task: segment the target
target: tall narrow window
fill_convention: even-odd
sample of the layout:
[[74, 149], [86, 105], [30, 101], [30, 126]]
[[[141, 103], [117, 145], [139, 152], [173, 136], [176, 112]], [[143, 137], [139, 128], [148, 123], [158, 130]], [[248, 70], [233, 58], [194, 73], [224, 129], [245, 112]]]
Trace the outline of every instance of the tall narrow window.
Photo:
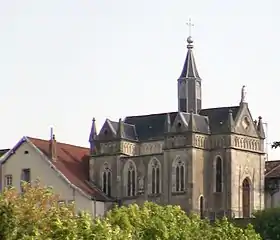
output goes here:
[[173, 162], [173, 172], [174, 170], [173, 175], [174, 173], [173, 180], [173, 191], [176, 192], [181, 192], [185, 191], [185, 166], [184, 162], [179, 159], [178, 159]]
[[102, 189], [105, 194], [109, 196], [111, 196], [111, 183], [112, 185], [111, 176], [111, 170], [106, 162], [104, 165], [104, 168], [102, 174]]
[[135, 196], [136, 194], [136, 169], [134, 164], [131, 163], [133, 162], [129, 162], [129, 165], [127, 171], [127, 196]]
[[12, 179], [13, 181], [12, 175], [8, 174], [10, 175], [5, 175], [5, 187], [11, 187], [13, 183], [11, 182], [13, 182]]
[[182, 164], [180, 167], [180, 191], [184, 191], [185, 187], [185, 183], [184, 172], [184, 167]]
[[200, 210], [200, 218], [203, 219], [204, 217], [204, 199], [202, 195], [199, 200]]
[[216, 160], [216, 177], [215, 175], [216, 179], [215, 178], [216, 185], [216, 192], [222, 192], [222, 161], [220, 157], [217, 157]]
[[161, 191], [161, 172], [160, 165], [159, 161], [155, 158], [154, 158], [150, 161], [149, 166], [149, 173], [150, 177], [149, 181], [152, 187], [149, 191], [150, 191], [151, 194], [159, 194]]
[[176, 191], [180, 191], [180, 167], [178, 166], [176, 166]]
[[156, 170], [156, 193], [160, 193], [160, 171], [159, 166]]

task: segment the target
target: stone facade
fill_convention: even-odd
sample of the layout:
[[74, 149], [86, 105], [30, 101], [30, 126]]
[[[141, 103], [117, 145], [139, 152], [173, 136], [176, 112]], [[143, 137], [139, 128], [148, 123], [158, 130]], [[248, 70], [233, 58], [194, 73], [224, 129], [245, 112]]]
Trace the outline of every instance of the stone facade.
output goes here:
[[[90, 179], [107, 194], [122, 204], [136, 203], [141, 204], [145, 201], [151, 201], [161, 204], [173, 204], [180, 205], [185, 212], [195, 211], [203, 215], [211, 216], [224, 215], [239, 217], [249, 217], [253, 211], [264, 208], [264, 133], [261, 116], [258, 121], [254, 121], [250, 113], [243, 90], [240, 105], [227, 107], [207, 109], [201, 109], [201, 81], [194, 60], [192, 49], [192, 39], [188, 38], [188, 52], [182, 73], [178, 81], [178, 112], [129, 117], [123, 121], [115, 122], [107, 119], [97, 135], [94, 119], [90, 136], [90, 140], [92, 155], [90, 162]], [[183, 84], [186, 89], [182, 88], [182, 81], [189, 84]]]

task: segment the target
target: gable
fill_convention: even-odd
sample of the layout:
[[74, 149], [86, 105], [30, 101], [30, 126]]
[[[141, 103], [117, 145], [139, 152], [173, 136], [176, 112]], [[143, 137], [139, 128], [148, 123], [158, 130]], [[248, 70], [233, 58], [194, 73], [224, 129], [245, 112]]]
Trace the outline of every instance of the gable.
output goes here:
[[187, 123], [186, 119], [181, 112], [178, 112], [176, 118], [175, 118], [173, 123], [171, 127], [171, 132], [180, 132], [187, 131], [188, 129], [188, 121]]
[[[109, 199], [97, 189], [92, 187], [88, 182], [89, 178], [88, 177], [89, 171], [88, 167], [89, 153], [89, 149], [72, 145], [56, 142], [56, 149], [57, 156], [56, 161], [50, 161], [49, 152], [49, 141], [40, 139], [33, 138], [23, 137], [8, 153], [3, 159], [1, 163], [3, 167], [6, 163], [6, 162], [10, 161], [12, 156], [19, 153], [19, 149], [22, 149], [22, 146], [29, 146], [30, 152], [32, 152], [32, 156], [30, 160], [34, 161], [36, 166], [39, 164], [39, 166], [43, 164], [39, 159], [39, 158], [45, 162], [48, 169], [53, 172], [62, 180], [70, 186], [78, 191], [83, 195], [90, 199], [94, 198], [99, 201], [105, 201]], [[23, 159], [25, 157], [24, 153], [20, 153], [20, 159]], [[24, 160], [19, 160], [25, 167], [26, 168]], [[40, 170], [39, 167], [35, 167], [38, 169]], [[28, 156], [29, 153], [25, 155]]]
[[42, 184], [48, 186], [52, 186], [56, 194], [60, 194], [64, 197], [69, 196], [73, 190], [72, 189], [70, 184], [58, 174], [49, 162], [44, 159], [44, 155], [40, 154], [31, 144], [26, 141], [21, 144], [14, 152], [9, 158], [9, 159], [2, 164], [2, 169], [3, 177], [7, 174], [11, 174], [13, 178], [13, 185], [19, 190], [22, 176], [22, 169], [30, 169], [30, 176], [32, 181], [39, 179]]
[[98, 140], [106, 140], [111, 139], [115, 137], [116, 137], [116, 133], [117, 123], [113, 122], [108, 119], [106, 119], [98, 135]]
[[236, 117], [235, 122], [235, 132], [241, 134], [254, 137], [259, 137], [258, 134], [255, 124], [249, 109], [247, 104], [242, 104]]

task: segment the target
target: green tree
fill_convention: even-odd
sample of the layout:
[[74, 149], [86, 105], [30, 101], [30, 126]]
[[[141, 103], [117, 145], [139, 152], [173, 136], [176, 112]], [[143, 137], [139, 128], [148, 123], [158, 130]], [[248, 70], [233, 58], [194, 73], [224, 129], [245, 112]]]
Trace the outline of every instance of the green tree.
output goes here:
[[280, 141], [274, 141], [271, 146], [271, 147], [275, 149], [279, 147], [280, 145]]
[[23, 192], [19, 194], [15, 188], [5, 189], [4, 191], [0, 196], [0, 240], [14, 240], [18, 239], [27, 240], [55, 239], [59, 240], [72, 239], [92, 239], [92, 230], [88, 231], [88, 228], [92, 229], [92, 218], [88, 215], [84, 213], [76, 216], [74, 209], [74, 205], [62, 205], [58, 203], [59, 196], [53, 193], [52, 188], [42, 187], [39, 182], [32, 185], [23, 182]]
[[23, 186], [24, 192], [19, 194], [14, 188], [5, 190], [0, 196], [0, 240], [15, 240], [19, 239], [26, 240], [103, 240], [180, 240], [194, 239], [205, 240], [211, 239], [234, 240], [257, 240], [261, 239], [250, 225], [245, 229], [237, 227], [225, 219], [213, 224], [206, 220], [202, 220], [196, 215], [187, 216], [178, 206], [160, 206], [153, 203], [147, 202], [141, 207], [135, 204], [125, 207], [117, 207], [112, 210], [103, 218], [97, 218], [93, 220], [91, 216], [85, 213], [75, 214], [74, 205], [64, 205], [58, 204], [59, 197], [53, 193], [52, 189], [43, 187], [38, 183], [32, 185], [25, 183]]
[[273, 240], [280, 239], [280, 224], [279, 226], [280, 218], [280, 208], [269, 208], [271, 209], [267, 209], [254, 213], [255, 217], [252, 222], [256, 231], [260, 234], [263, 239], [268, 239]]
[[[101, 238], [96, 237], [95, 239], [125, 239], [132, 240], [136, 239], [141, 240], [151, 240], [155, 239], [166, 240], [197, 239], [201, 240], [205, 239], [242, 240], [248, 239], [253, 240], [258, 240], [262, 238], [256, 233], [251, 225], [244, 229], [236, 227], [226, 219], [220, 221], [213, 224], [206, 220], [202, 220], [196, 215], [187, 216], [184, 211], [181, 210], [179, 206], [160, 206], [150, 202], [146, 202], [142, 207], [134, 204], [127, 207], [115, 208], [107, 214], [106, 218], [97, 220], [98, 224], [94, 224], [93, 228], [95, 233], [99, 233], [95, 236], [105, 236]], [[117, 233], [117, 237], [113, 237], [110, 233]]]

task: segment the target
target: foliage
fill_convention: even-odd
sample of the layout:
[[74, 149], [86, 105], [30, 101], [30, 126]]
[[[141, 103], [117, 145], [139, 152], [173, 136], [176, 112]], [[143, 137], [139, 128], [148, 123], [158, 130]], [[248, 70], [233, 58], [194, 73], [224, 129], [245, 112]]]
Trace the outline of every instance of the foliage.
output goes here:
[[273, 240], [280, 239], [280, 224], [279, 226], [280, 218], [280, 208], [269, 208], [271, 209], [267, 209], [254, 213], [255, 217], [252, 222], [256, 231], [260, 234], [263, 239], [268, 239]]
[[38, 182], [32, 186], [26, 183], [22, 184], [23, 192], [19, 194], [15, 188], [5, 189], [4, 191], [0, 196], [0, 215], [1, 219], [0, 224], [0, 240], [17, 240], [15, 239], [29, 240], [46, 239], [44, 240], [55, 239], [59, 240], [72, 239], [92, 239], [92, 231], [87, 231], [92, 225], [92, 220], [90, 216], [83, 213], [77, 216], [74, 211], [74, 205], [63, 205], [58, 203], [59, 197], [53, 193], [51, 188], [43, 187]]
[[271, 147], [275, 149], [279, 147], [280, 145], [280, 141], [276, 141], [272, 143]]
[[[236, 227], [226, 219], [224, 219], [212, 225], [209, 221], [200, 219], [197, 215], [192, 215], [188, 217], [185, 212], [181, 210], [179, 206], [161, 206], [147, 202], [141, 207], [135, 204], [126, 207], [116, 208], [109, 212], [104, 220], [98, 220], [101, 226], [106, 226], [106, 228], [102, 229], [104, 237], [107, 230], [115, 234], [113, 238], [99, 238], [101, 239], [128, 239], [132, 240], [136, 239], [143, 240], [157, 239], [166, 240], [188, 239], [199, 240], [207, 239], [240, 240], [247, 239], [254, 240], [261, 239], [259, 235], [255, 233], [254, 228], [250, 225], [244, 229]], [[121, 237], [118, 238], [118, 233]], [[98, 229], [101, 230], [102, 227]]]
[[62, 240], [89, 240], [93, 239], [98, 240], [151, 240], [156, 239], [169, 240], [206, 239], [241, 240], [245, 239], [256, 240], [262, 239], [255, 232], [251, 226], [245, 229], [239, 228], [235, 226], [225, 219], [211, 225], [207, 220], [202, 220], [196, 215], [187, 216], [178, 206], [161, 206], [147, 202], [141, 207], [135, 204], [125, 207], [115, 208], [109, 212], [104, 218], [97, 218], [94, 220], [86, 213], [75, 214], [74, 205], [69, 206], [58, 204], [58, 196], [55, 195], [50, 188], [43, 187], [38, 183], [33, 186], [25, 183], [23, 187], [24, 191], [19, 195], [15, 189], [6, 189], [0, 196], [0, 240], [14, 240], [18, 239], [27, 240], [49, 240], [53, 239]]

